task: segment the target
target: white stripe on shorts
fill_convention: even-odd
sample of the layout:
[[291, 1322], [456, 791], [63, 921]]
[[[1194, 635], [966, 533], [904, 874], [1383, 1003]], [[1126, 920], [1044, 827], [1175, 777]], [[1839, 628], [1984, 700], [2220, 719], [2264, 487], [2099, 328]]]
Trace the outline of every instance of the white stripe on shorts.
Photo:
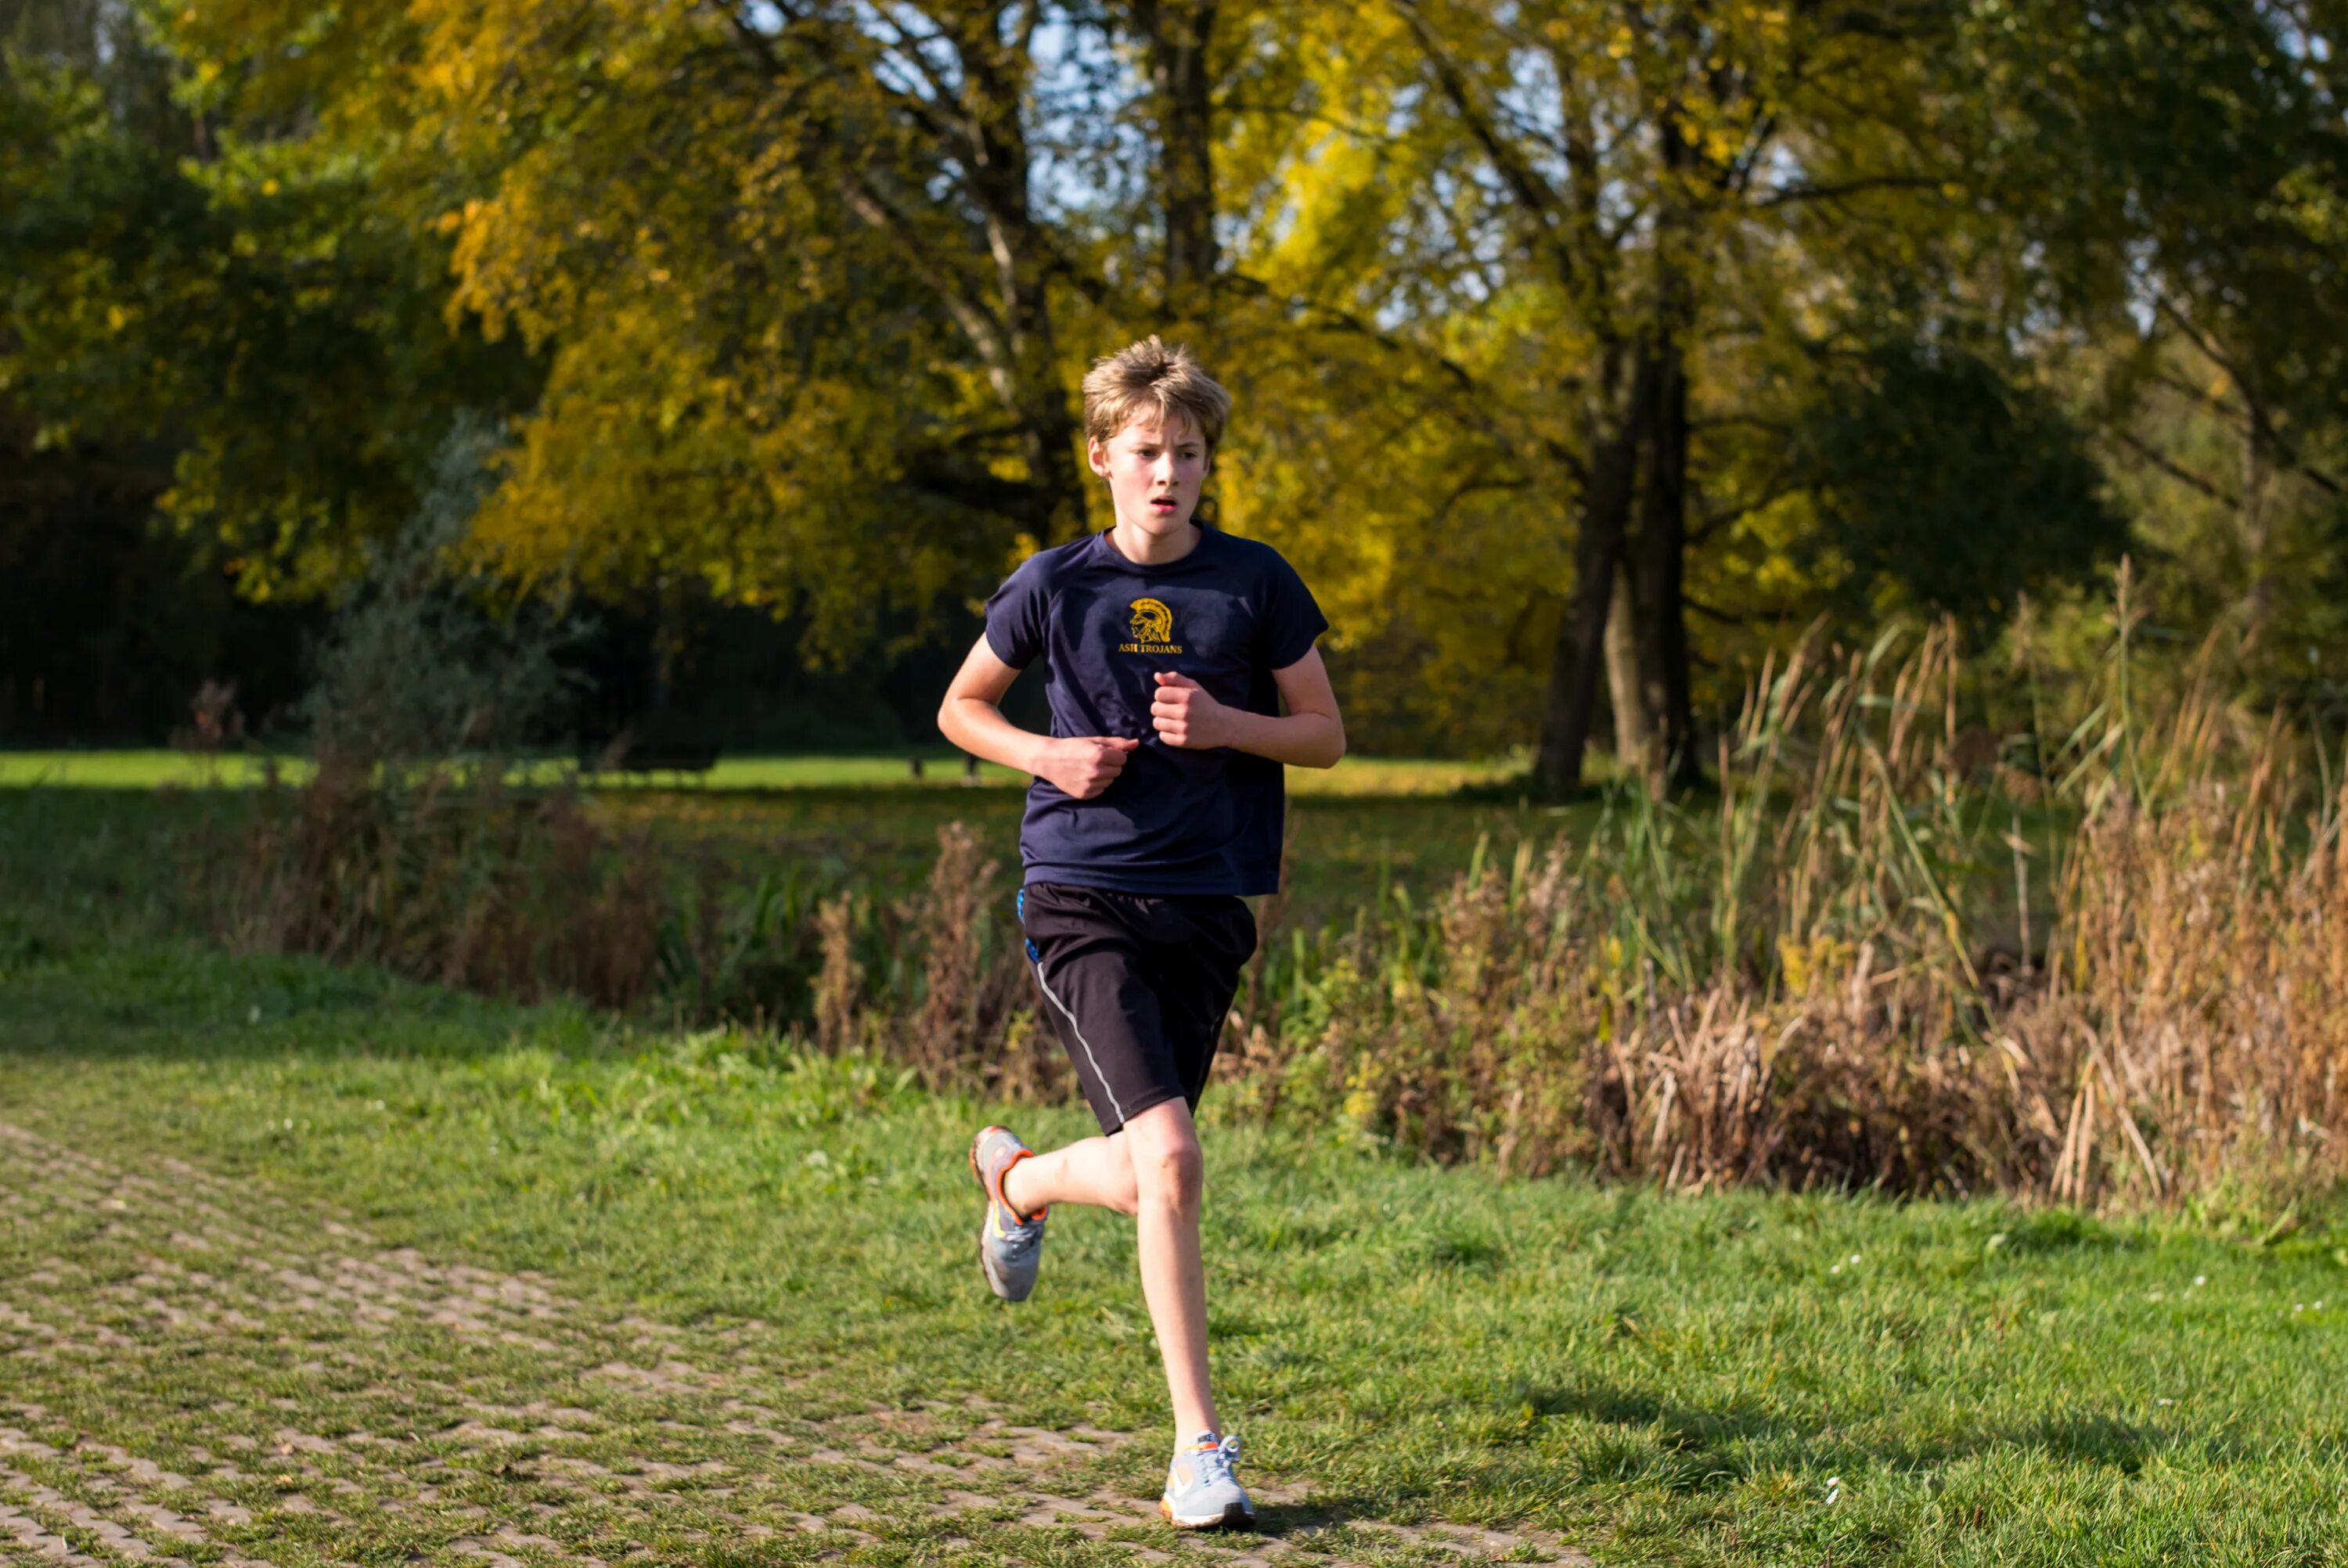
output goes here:
[[1066, 1016], [1108, 1100], [1112, 1109], [1121, 1125], [1127, 1119], [1117, 1101], [1108, 1081], [1099, 1067], [1089, 1043], [1083, 1035], [1075, 1015], [1052, 990], [1045, 978], [1041, 961], [1035, 961], [1034, 965], [1039, 986], [1046, 997]]

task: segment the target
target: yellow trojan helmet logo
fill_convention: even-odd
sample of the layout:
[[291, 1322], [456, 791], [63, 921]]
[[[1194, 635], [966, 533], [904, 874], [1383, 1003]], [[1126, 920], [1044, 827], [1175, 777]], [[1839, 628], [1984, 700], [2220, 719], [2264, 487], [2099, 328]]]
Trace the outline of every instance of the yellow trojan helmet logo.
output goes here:
[[1142, 598], [1131, 602], [1130, 628], [1136, 641], [1145, 643], [1162, 643], [1170, 640], [1172, 630], [1172, 616], [1168, 605], [1154, 598]]

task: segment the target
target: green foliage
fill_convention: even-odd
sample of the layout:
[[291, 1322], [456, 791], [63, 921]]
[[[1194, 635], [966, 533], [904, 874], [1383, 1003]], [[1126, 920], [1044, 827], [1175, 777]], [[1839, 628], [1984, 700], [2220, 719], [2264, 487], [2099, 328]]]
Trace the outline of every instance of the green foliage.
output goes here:
[[[2334, 776], [2303, 767], [2291, 737], [2215, 699], [2204, 669], [2177, 692], [2147, 692], [2137, 664], [2137, 609], [2123, 596], [2082, 718], [2034, 699], [2019, 735], [1978, 727], [1952, 621], [1909, 647], [1896, 630], [1855, 651], [1814, 637], [1759, 685], [1730, 743], [1718, 799], [1690, 810], [1627, 783], [1578, 817], [1451, 803], [1313, 803], [1294, 844], [1294, 891], [1266, 901], [1229, 1040], [1245, 1102], [1426, 1153], [1539, 1172], [1568, 1162], [1679, 1185], [1832, 1184], [1933, 1193], [1993, 1189], [2124, 1204], [2170, 1202], [2214, 1183], [2334, 1184], [2339, 1108], [2330, 1091], [2348, 1008], [2329, 935], [2348, 882]], [[519, 788], [497, 769], [360, 772], [328, 764], [297, 791], [266, 790], [242, 824], [199, 815], [175, 856], [202, 926], [252, 947], [334, 954], [502, 995], [577, 994], [623, 1014], [749, 1021], [795, 1048], [880, 1051], [930, 1082], [1048, 1094], [1061, 1082], [1056, 1057], [1039, 1045], [1004, 871], [1015, 825], [1015, 794], [905, 789], [892, 805], [839, 791], [766, 812], [696, 791], [666, 797]], [[37, 789], [23, 793], [27, 821], [57, 808]]]
[[2335, 108], [2342, 88], [2339, 12], [2229, 3], [2181, 7], [2084, 7], [2024, 2], [1977, 14], [1965, 37], [1980, 92], [1998, 108], [2002, 135], [1985, 152], [2006, 205], [2035, 241], [2036, 305], [2078, 325], [2061, 357], [2097, 434], [2142, 552], [2176, 563], [2151, 585], [2163, 621], [2194, 630], [2224, 628], [2237, 647], [2237, 672], [2270, 699], [2336, 704], [2340, 685], [2339, 511], [2348, 426], [2348, 291], [2336, 223], [2348, 190], [2348, 138]]
[[1789, 443], [1788, 460], [1810, 493], [1822, 527], [1803, 543], [1809, 568], [1851, 622], [1905, 610], [1954, 615], [1975, 639], [1995, 633], [2026, 595], [2042, 596], [2115, 561], [2127, 540], [2125, 520], [2106, 501], [2103, 476], [2065, 410], [2043, 391], [2012, 379], [1985, 357], [1957, 345], [1894, 343], [1838, 364], [1824, 395], [1806, 411]]
[[2320, 700], [2333, 688], [2348, 368], [2336, 18], [2249, 4], [2101, 11], [2034, 0], [1907, 9], [1550, 0], [1509, 14], [1427, 0], [1375, 7], [747, 5], [195, 0], [126, 29], [108, 8], [45, 0], [16, 27], [0, 110], [0, 385], [50, 445], [155, 443], [164, 512], [259, 594], [326, 594], [411, 515], [459, 409], [507, 422], [497, 478], [468, 530], [470, 559], [518, 584], [675, 610], [705, 598], [786, 618], [808, 659], [835, 666], [936, 637], [1022, 553], [1102, 517], [1076, 466], [1073, 388], [1090, 354], [1176, 321], [1241, 395], [1216, 493], [1225, 521], [1294, 556], [1334, 611], [1336, 679], [1373, 744], [1473, 754], [1530, 742], [1587, 667], [1596, 606], [1575, 601], [1614, 549], [1636, 579], [1619, 691], [1717, 714], [1792, 630], [1826, 608], [1855, 634], [1888, 607], [1946, 607], [1984, 632], [2027, 590], [2052, 597], [2095, 576], [2117, 540], [2176, 563], [2157, 594], [2171, 622], [2238, 629], [2242, 671], [2273, 696]]
[[376, 200], [366, 164], [354, 159], [308, 159], [265, 142], [236, 143], [208, 157], [190, 157], [191, 122], [180, 117], [168, 136], [124, 119], [95, 79], [13, 54], [0, 63], [0, 392], [32, 412], [42, 445], [158, 443], [173, 456], [162, 509], [176, 525], [202, 538], [252, 594], [317, 594], [346, 576], [368, 539], [388, 534], [410, 510], [424, 470], [457, 406], [493, 406], [529, 395], [533, 374], [525, 360], [442, 325], [441, 254]]

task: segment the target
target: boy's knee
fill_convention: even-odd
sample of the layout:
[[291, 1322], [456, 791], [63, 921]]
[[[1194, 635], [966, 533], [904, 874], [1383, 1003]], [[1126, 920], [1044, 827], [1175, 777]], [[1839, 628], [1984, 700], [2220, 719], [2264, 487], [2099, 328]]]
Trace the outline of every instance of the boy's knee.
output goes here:
[[1164, 1122], [1144, 1128], [1129, 1128], [1129, 1152], [1138, 1198], [1171, 1199], [1187, 1206], [1197, 1202], [1203, 1182], [1203, 1158], [1194, 1133], [1184, 1117], [1178, 1124], [1167, 1125]]

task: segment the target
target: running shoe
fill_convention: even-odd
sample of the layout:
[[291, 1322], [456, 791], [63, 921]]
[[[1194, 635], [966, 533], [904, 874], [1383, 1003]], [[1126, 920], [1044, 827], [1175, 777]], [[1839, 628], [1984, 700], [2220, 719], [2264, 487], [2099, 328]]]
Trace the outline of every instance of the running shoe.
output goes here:
[[986, 1212], [980, 1236], [980, 1256], [987, 1282], [998, 1297], [1014, 1302], [1025, 1299], [1035, 1286], [1048, 1208], [1021, 1217], [1004, 1197], [1004, 1174], [1018, 1161], [1035, 1153], [1005, 1127], [989, 1125], [975, 1135], [970, 1152], [971, 1170], [985, 1194]]
[[1172, 1461], [1159, 1507], [1162, 1515], [1178, 1529], [1252, 1529], [1255, 1518], [1250, 1498], [1234, 1478], [1233, 1468], [1241, 1457], [1241, 1443], [1236, 1434], [1219, 1439], [1213, 1432], [1204, 1432], [1189, 1448], [1179, 1450]]

